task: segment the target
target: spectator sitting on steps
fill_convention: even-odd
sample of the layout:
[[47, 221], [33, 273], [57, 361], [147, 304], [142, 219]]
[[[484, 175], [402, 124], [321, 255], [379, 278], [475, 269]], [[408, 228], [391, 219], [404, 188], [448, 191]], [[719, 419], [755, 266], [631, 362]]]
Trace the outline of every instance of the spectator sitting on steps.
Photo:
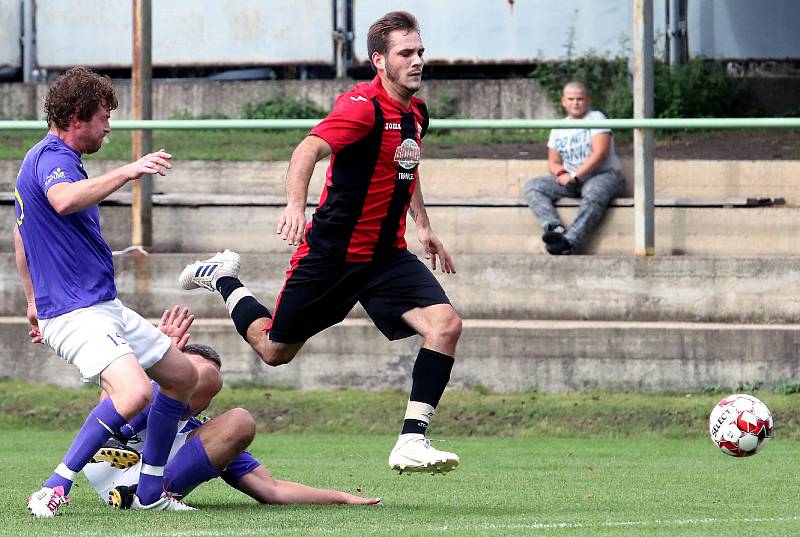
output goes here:
[[[524, 193], [527, 203], [538, 219], [544, 230], [543, 239], [547, 252], [553, 255], [569, 255], [579, 248], [592, 229], [597, 225], [611, 200], [625, 194], [625, 183], [619, 160], [615, 152], [611, 131], [607, 128], [581, 128], [577, 126], [569, 129], [553, 129], [548, 140], [548, 175], [528, 180], [524, 186]], [[564, 86], [561, 103], [567, 114], [567, 120], [601, 120], [607, 117], [601, 112], [590, 109], [591, 100], [585, 85], [578, 81], [571, 81]], [[574, 221], [569, 229], [564, 226], [555, 209], [554, 203], [563, 197], [582, 198]]]

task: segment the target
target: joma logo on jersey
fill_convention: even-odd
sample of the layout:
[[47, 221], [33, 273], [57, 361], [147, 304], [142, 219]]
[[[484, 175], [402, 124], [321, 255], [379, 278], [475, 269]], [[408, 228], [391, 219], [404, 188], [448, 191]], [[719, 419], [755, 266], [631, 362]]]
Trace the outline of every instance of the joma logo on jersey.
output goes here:
[[416, 178], [413, 172], [398, 172], [397, 176], [397, 180], [400, 181], [412, 181]]
[[53, 180], [62, 179], [65, 177], [65, 172], [58, 167], [54, 170], [47, 177], [45, 182], [45, 186], [50, 184]]
[[401, 130], [401, 125], [402, 124], [398, 123], [387, 122], [386, 124], [385, 122], [385, 130]]
[[394, 159], [401, 167], [407, 170], [412, 170], [419, 164], [421, 155], [421, 150], [415, 140], [409, 138], [404, 140], [401, 145], [396, 148]]

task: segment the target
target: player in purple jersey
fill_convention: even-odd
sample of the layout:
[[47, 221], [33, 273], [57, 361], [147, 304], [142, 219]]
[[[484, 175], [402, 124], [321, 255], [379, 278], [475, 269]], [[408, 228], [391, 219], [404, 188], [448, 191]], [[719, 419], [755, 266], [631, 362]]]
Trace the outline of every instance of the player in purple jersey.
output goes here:
[[15, 187], [16, 209], [15, 246], [17, 265], [27, 300], [31, 340], [48, 344], [64, 360], [77, 366], [84, 382], [98, 383], [110, 396], [93, 409], [63, 459], [41, 489], [29, 496], [28, 509], [37, 517], [53, 517], [69, 502], [68, 494], [75, 477], [112, 434], [124, 433], [127, 422], [142, 411], [153, 397], [148, 377], [158, 381], [162, 389], [152, 401], [148, 422], [153, 433], [143, 449], [143, 471], [133, 507], [139, 509], [176, 510], [187, 508], [164, 493], [163, 472], [179, 419], [184, 413], [198, 376], [191, 362], [161, 331], [117, 300], [111, 251], [101, 235], [98, 204], [115, 191], [144, 174], [166, 174], [172, 156], [163, 149], [100, 176], [88, 178], [80, 156], [98, 151], [110, 130], [109, 117], [118, 104], [110, 79], [80, 67], [69, 70], [54, 82], [44, 102], [50, 132], [28, 152], [22, 164]]
[[[221, 358], [213, 348], [198, 344], [185, 344], [188, 338], [186, 332], [191, 321], [188, 310], [177, 307], [164, 312], [159, 328], [171, 337], [196, 367], [198, 376], [197, 386], [189, 401], [191, 417], [179, 423], [180, 430], [175, 439], [165, 471], [165, 485], [168, 492], [182, 499], [201, 484], [219, 477], [229, 485], [263, 504], [340, 504], [371, 505], [380, 504], [380, 497], [366, 498], [335, 490], [316, 488], [294, 482], [275, 479], [265, 467], [246, 450], [256, 433], [254, 420], [247, 410], [240, 408], [231, 409], [210, 420], [199, 416], [210, 404], [222, 387]], [[105, 449], [94, 456], [95, 461], [84, 468], [85, 475], [102, 499], [117, 509], [126, 509], [130, 507], [140, 474], [141, 464], [136, 462], [142, 435], [146, 439], [148, 434], [147, 415], [143, 414], [135, 418], [137, 437], [114, 449]], [[130, 454], [126, 460], [121, 457]]]

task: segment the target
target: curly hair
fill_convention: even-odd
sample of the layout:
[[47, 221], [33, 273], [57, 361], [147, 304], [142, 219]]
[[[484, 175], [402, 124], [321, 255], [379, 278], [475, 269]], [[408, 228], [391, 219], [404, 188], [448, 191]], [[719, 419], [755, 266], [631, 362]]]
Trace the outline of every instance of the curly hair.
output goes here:
[[76, 114], [79, 121], [89, 121], [101, 106], [109, 111], [118, 108], [118, 103], [111, 80], [108, 76], [98, 74], [84, 67], [76, 67], [69, 70], [58, 78], [50, 88], [46, 97], [44, 107], [47, 118], [48, 126], [64, 130], [68, 129], [70, 118]]
[[417, 20], [413, 14], [405, 11], [397, 11], [388, 13], [373, 23], [368, 30], [367, 39], [368, 55], [373, 71], [378, 72], [371, 58], [374, 52], [384, 55], [388, 52], [389, 44], [389, 34], [395, 30], [400, 30], [420, 32], [419, 26]]

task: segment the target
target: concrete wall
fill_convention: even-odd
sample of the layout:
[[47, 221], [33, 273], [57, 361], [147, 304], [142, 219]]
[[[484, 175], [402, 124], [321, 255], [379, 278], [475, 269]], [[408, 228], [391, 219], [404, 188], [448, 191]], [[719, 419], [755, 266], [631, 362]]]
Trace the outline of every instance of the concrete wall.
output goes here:
[[[473, 254], [456, 257], [457, 274], [436, 274], [454, 305], [464, 318], [502, 321], [543, 319], [580, 321], [673, 322], [779, 324], [794, 324], [800, 317], [800, 257], [704, 257], [670, 256], [648, 258], [599, 256], [575, 256], [568, 258], [547, 256]], [[184, 265], [209, 254], [152, 254], [146, 257], [126, 256], [116, 258], [118, 292], [126, 304], [147, 317], [159, 318], [165, 306], [184, 303], [202, 318], [226, 316], [226, 312], [219, 297], [204, 290], [185, 292], [178, 288], [177, 278]], [[283, 283], [290, 254], [242, 253], [241, 279], [251, 291], [271, 308]], [[0, 317], [23, 315], [25, 304], [11, 253], [0, 254]], [[357, 308], [352, 318], [364, 318], [364, 312]]]
[[[758, 197], [784, 198], [787, 205], [800, 207], [800, 160], [755, 161], [743, 160], [655, 160], [655, 194], [656, 198], [735, 198]], [[426, 198], [455, 198], [479, 201], [485, 198], [522, 198], [522, 185], [527, 179], [546, 173], [546, 160], [428, 159], [421, 162], [420, 171]], [[166, 177], [154, 178], [154, 192], [171, 194], [248, 195], [258, 192], [262, 195], [283, 196], [285, 178], [288, 162], [277, 161], [263, 162], [179, 161]], [[0, 160], [0, 193], [13, 191], [20, 162]], [[309, 190], [309, 200], [317, 200], [322, 188], [327, 162], [323, 160], [316, 166]], [[86, 170], [93, 176], [123, 165], [122, 161], [91, 160], [86, 162]], [[623, 159], [623, 170], [627, 178], [628, 196], [633, 196], [633, 164], [631, 159]], [[222, 182], [221, 177], [231, 178]]]
[[[740, 386], [777, 385], [800, 377], [795, 346], [800, 330], [795, 326], [708, 325], [648, 323], [588, 323], [545, 321], [466, 321], [449, 387], [453, 388], [481, 386], [500, 392], [534, 389], [546, 392], [559, 392], [600, 387], [615, 390], [668, 391], [695, 391], [711, 387], [735, 390]], [[388, 343], [367, 320], [349, 320], [311, 339], [292, 363], [275, 369], [264, 365], [235, 331], [229, 319], [196, 321], [192, 331], [194, 341], [210, 344], [221, 352], [226, 382], [246, 381], [308, 389], [339, 387], [406, 390], [420, 342], [416, 337]], [[28, 343], [25, 318], [0, 318], [0, 341], [5, 342], [0, 353], [0, 376], [70, 386], [79, 386], [77, 369], [62, 362], [47, 346]]]
[[[311, 100], [327, 111], [331, 108], [336, 96], [353, 87], [355, 81], [315, 80], [287, 80], [244, 82], [232, 82], [163, 80], [155, 79], [153, 83], [153, 119], [168, 119], [177, 114], [223, 114], [233, 118], [241, 117], [242, 107], [247, 104], [282, 97]], [[546, 94], [535, 80], [529, 79], [506, 80], [426, 80], [419, 95], [426, 100], [434, 113], [439, 102], [453, 103], [457, 117], [506, 119], [529, 118], [555, 118], [557, 114]], [[47, 84], [28, 85], [7, 83], [0, 85], [0, 119], [42, 119], [44, 115], [42, 109], [47, 90]], [[129, 119], [132, 113], [129, 81], [117, 80], [115, 84], [120, 107], [112, 116], [117, 119]]]

